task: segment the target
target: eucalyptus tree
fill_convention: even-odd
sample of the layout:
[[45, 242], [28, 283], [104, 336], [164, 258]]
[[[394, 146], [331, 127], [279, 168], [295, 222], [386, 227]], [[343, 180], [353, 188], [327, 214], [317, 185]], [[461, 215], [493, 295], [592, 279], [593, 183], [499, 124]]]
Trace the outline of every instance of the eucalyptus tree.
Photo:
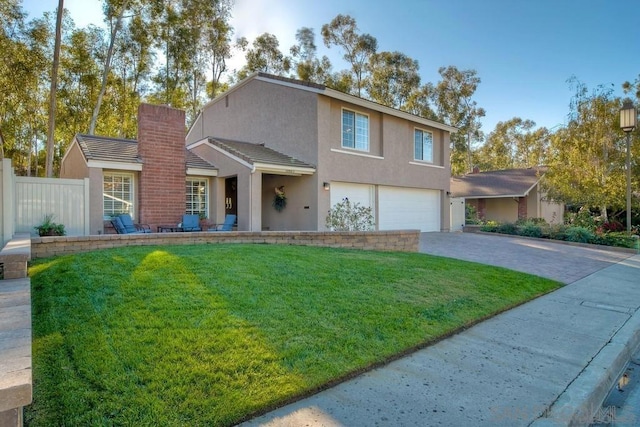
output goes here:
[[328, 56], [323, 56], [320, 60], [317, 56], [317, 47], [315, 43], [315, 34], [313, 28], [303, 27], [296, 31], [296, 38], [297, 44], [291, 47], [290, 51], [292, 59], [292, 68], [294, 68], [297, 78], [301, 80], [324, 84], [328, 83], [330, 80], [332, 66]]
[[[88, 28], [74, 28], [64, 38], [63, 48], [61, 53], [57, 109], [58, 123], [56, 127], [58, 151], [58, 157], [77, 133], [87, 133], [91, 122], [91, 113], [100, 93], [100, 86], [103, 55], [105, 51], [104, 29], [89, 24]], [[99, 133], [110, 135], [109, 131], [103, 127], [98, 127]]]
[[[625, 206], [625, 148], [624, 139], [619, 127], [619, 110], [621, 106], [621, 100], [615, 97], [612, 88], [601, 86], [590, 92], [587, 87], [573, 77], [570, 81], [575, 91], [570, 104], [569, 120], [567, 126], [558, 130], [551, 138], [551, 160], [546, 182], [550, 195], [567, 203], [592, 208], [599, 208], [602, 218], [607, 221], [609, 208], [620, 211]], [[637, 175], [633, 178], [637, 181]]]
[[245, 37], [238, 40], [238, 44], [244, 47], [246, 63], [238, 73], [238, 79], [241, 80], [245, 78], [250, 74], [254, 72], [263, 72], [278, 75], [284, 75], [291, 70], [291, 59], [280, 51], [279, 46], [279, 41], [275, 35], [268, 33], [263, 33], [254, 40], [251, 48], [248, 48], [248, 42]]
[[62, 33], [62, 21], [64, 10], [64, 0], [58, 0], [55, 36], [55, 43], [53, 55], [53, 59], [51, 76], [48, 127], [46, 150], [46, 158], [45, 173], [47, 177], [53, 177], [54, 146], [55, 142], [55, 127], [56, 105], [57, 82], [59, 63], [60, 49]]
[[0, 64], [0, 85], [3, 89], [0, 98], [0, 125], [3, 131], [3, 154], [12, 159], [17, 174], [30, 176], [32, 169], [38, 170], [37, 156], [33, 162], [33, 151], [37, 151], [39, 140], [45, 140], [47, 124], [46, 117], [46, 103], [50, 89], [49, 82], [51, 66], [52, 34], [52, 24], [47, 14], [42, 18], [26, 21], [26, 16], [18, 1], [2, 0], [0, 4]]
[[339, 14], [329, 23], [322, 26], [321, 34], [325, 45], [329, 48], [333, 46], [337, 46], [343, 49], [343, 59], [350, 64], [354, 79], [355, 86], [349, 92], [358, 96], [363, 96], [364, 83], [367, 70], [366, 66], [371, 56], [377, 52], [377, 39], [369, 34], [360, 34], [355, 19], [348, 15]]
[[205, 2], [204, 21], [202, 27], [202, 51], [209, 59], [212, 80], [208, 83], [208, 95], [211, 100], [226, 89], [226, 85], [221, 82], [223, 76], [227, 71], [227, 60], [231, 58], [232, 54], [231, 45], [231, 37], [233, 33], [233, 29], [229, 22], [231, 15], [231, 11], [233, 4], [233, 0], [210, 0]]
[[143, 14], [138, 14], [128, 19], [121, 32], [116, 44], [109, 87], [109, 95], [107, 102], [112, 105], [114, 113], [108, 117], [112, 120], [116, 120], [118, 124], [115, 128], [108, 126], [114, 130], [110, 135], [128, 138], [135, 138], [137, 133], [137, 113], [138, 105], [150, 90], [149, 81], [153, 68], [155, 56], [153, 48], [154, 41], [152, 32], [147, 30], [147, 22]]
[[536, 123], [531, 120], [523, 120], [517, 116], [505, 122], [498, 122], [495, 128], [487, 137], [483, 146], [474, 153], [475, 163], [483, 170], [496, 170], [516, 168], [526, 168], [545, 165], [548, 159], [549, 141], [549, 131], [544, 127], [535, 129]]
[[130, 12], [130, 8], [134, 2], [130, 0], [103, 0], [103, 11], [105, 16], [105, 20], [110, 27], [108, 47], [103, 67], [102, 74], [101, 86], [92, 115], [89, 127], [89, 134], [94, 134], [103, 98], [106, 91], [109, 76], [111, 68], [112, 59], [115, 49], [117, 37], [122, 27], [123, 21], [125, 17], [125, 13]]
[[428, 82], [423, 85], [414, 89], [407, 100], [404, 109], [408, 112], [412, 114], [436, 121], [440, 119], [439, 118], [435, 110], [433, 99], [435, 91], [434, 84]]
[[420, 89], [420, 79], [418, 62], [404, 54], [396, 51], [397, 52], [381, 52], [372, 54], [369, 58], [369, 62], [367, 68], [369, 76], [366, 80], [365, 85], [368, 95], [370, 99], [383, 105], [398, 109], [407, 110], [412, 94]]
[[436, 85], [434, 93], [434, 102], [436, 106], [438, 115], [445, 123], [460, 129], [451, 136], [452, 147], [451, 152], [451, 162], [452, 174], [457, 175], [473, 169], [472, 156], [474, 142], [479, 142], [482, 138], [480, 118], [485, 116], [485, 110], [479, 107], [473, 97], [481, 80], [477, 75], [476, 70], [459, 70], [456, 66], [440, 67], [438, 71], [442, 78]]

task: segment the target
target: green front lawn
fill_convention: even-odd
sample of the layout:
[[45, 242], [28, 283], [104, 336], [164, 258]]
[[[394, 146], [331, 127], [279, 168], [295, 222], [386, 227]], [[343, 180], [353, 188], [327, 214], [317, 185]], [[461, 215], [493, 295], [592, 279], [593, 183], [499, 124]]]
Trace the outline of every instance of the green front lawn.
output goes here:
[[201, 245], [187, 246], [128, 247], [34, 261], [31, 267], [33, 314], [34, 402], [26, 411], [26, 424], [36, 426], [67, 425], [231, 425], [253, 413], [269, 408], [436, 339], [493, 314], [561, 286], [556, 282], [499, 268], [414, 253], [388, 253], [293, 246], [261, 245]]

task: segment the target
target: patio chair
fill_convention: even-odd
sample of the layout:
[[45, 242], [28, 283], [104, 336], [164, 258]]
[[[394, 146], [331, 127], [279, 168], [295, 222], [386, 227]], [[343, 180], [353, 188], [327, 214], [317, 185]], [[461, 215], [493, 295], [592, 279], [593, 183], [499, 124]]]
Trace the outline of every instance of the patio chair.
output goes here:
[[110, 221], [116, 231], [117, 234], [143, 234], [146, 232], [144, 231], [138, 231], [134, 229], [136, 231], [130, 232], [128, 232], [120, 217], [113, 217]]
[[208, 230], [209, 231], [232, 231], [234, 225], [236, 220], [236, 215], [231, 214], [227, 214], [225, 217], [225, 221], [221, 224], [217, 224], [213, 227]]
[[118, 217], [126, 230], [126, 234], [139, 233], [151, 233], [150, 226], [145, 224], [134, 224], [133, 220], [129, 214], [120, 214]]
[[189, 214], [185, 214], [182, 218], [182, 227], [185, 232], [192, 231], [203, 231], [199, 225], [200, 219], [199, 215]]

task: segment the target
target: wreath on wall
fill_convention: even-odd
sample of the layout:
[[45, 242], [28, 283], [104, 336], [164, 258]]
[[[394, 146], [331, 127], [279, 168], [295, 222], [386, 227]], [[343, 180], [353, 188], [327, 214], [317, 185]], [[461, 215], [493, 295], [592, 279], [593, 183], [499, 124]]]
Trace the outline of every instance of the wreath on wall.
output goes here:
[[280, 186], [275, 188], [275, 196], [272, 204], [275, 209], [279, 212], [280, 212], [286, 207], [287, 199], [285, 195], [284, 186]]

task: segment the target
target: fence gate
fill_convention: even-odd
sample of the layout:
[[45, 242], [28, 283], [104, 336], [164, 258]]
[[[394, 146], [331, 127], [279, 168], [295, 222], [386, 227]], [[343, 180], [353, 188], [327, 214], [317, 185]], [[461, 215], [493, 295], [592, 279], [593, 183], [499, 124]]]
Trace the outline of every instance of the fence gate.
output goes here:
[[465, 224], [465, 198], [450, 198], [450, 219], [451, 217], [450, 231], [462, 231]]

